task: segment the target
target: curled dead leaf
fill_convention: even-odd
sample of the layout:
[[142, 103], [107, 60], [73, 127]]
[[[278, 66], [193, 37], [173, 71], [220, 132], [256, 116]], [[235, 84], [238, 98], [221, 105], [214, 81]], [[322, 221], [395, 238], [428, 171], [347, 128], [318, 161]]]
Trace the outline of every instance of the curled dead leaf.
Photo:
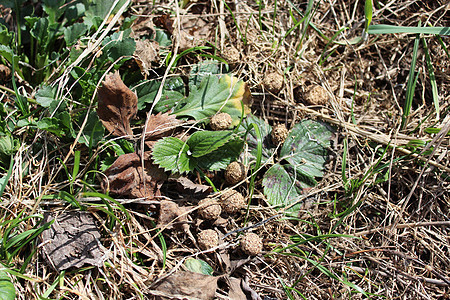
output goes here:
[[194, 299], [207, 300], [214, 299], [217, 286], [218, 277], [187, 271], [180, 271], [165, 278], [156, 284], [154, 288], [154, 292], [150, 291], [151, 294], [169, 297], [172, 299], [187, 299], [184, 297], [189, 297], [189, 299]]
[[181, 207], [173, 201], [162, 200], [160, 203], [160, 208], [158, 222], [158, 227], [165, 227], [169, 229], [176, 227], [181, 229], [186, 232], [188, 231], [189, 227], [187, 223], [187, 214], [184, 214], [191, 208], [187, 207]]
[[148, 40], [136, 40], [136, 49], [134, 53], [134, 57], [142, 73], [148, 76], [150, 71], [152, 62], [158, 62], [160, 58], [159, 57], [159, 45], [157, 42]]
[[116, 136], [129, 136], [133, 134], [130, 125], [130, 120], [137, 112], [137, 96], [125, 85], [121, 79], [118, 70], [115, 73], [106, 75], [105, 79], [98, 91], [98, 103], [97, 114], [102, 123], [110, 133]]
[[156, 197], [161, 196], [160, 189], [167, 177], [163, 170], [150, 162], [148, 151], [144, 155], [144, 170], [142, 167], [141, 158], [138, 154], [134, 153], [125, 154], [118, 157], [114, 163], [103, 173], [107, 176], [100, 182], [104, 193], [109, 192], [112, 194], [118, 195], [126, 197], [152, 199]]
[[74, 267], [79, 268], [86, 264], [101, 267], [106, 257], [99, 240], [101, 236], [99, 229], [91, 213], [84, 211], [72, 211], [55, 215], [55, 213], [48, 213], [44, 214], [44, 222], [48, 222], [54, 219], [56, 219], [49, 229], [42, 232], [41, 236], [42, 240], [42, 244], [41, 253], [47, 263], [55, 269], [59, 271]]
[[195, 183], [186, 177], [178, 177], [176, 178], [169, 178], [169, 181], [173, 181], [177, 183], [177, 190], [181, 193], [196, 197], [202, 197], [212, 192], [212, 187], [207, 185], [199, 184]]
[[[183, 123], [181, 120], [177, 119], [175, 115], [170, 115], [167, 113], [157, 113], [159, 114], [149, 116], [148, 120], [145, 137], [146, 141], [153, 141], [172, 134], [176, 128], [178, 126]], [[150, 144], [147, 145], [150, 147]]]

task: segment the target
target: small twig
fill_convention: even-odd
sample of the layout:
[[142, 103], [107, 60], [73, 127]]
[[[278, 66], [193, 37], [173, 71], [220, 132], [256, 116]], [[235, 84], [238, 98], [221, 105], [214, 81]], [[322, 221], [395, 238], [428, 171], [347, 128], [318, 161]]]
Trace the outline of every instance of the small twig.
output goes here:
[[[450, 221], [436, 221], [434, 222], [417, 222], [411, 223], [397, 224], [395, 227], [398, 229], [427, 226], [450, 226]], [[390, 229], [392, 225], [388, 225], [388, 226], [381, 227], [359, 232], [352, 234], [354, 236], [362, 236], [374, 233], [385, 230], [386, 229]]]

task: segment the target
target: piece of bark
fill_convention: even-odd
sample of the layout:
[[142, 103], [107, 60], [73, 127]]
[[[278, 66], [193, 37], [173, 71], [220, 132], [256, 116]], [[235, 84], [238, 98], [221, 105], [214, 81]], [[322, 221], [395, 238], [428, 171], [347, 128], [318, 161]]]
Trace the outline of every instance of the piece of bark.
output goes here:
[[122, 197], [143, 198], [152, 199], [161, 196], [160, 189], [167, 176], [164, 171], [157, 166], [152, 164], [151, 160], [147, 158], [151, 155], [147, 151], [144, 155], [144, 169], [142, 166], [141, 157], [135, 153], [124, 154], [118, 157], [116, 161], [103, 173], [107, 176], [102, 179], [101, 186], [104, 193], [110, 192], [111, 194], [118, 195]]
[[96, 223], [91, 213], [84, 211], [72, 211], [56, 215], [56, 213], [48, 213], [44, 214], [44, 222], [48, 222], [56, 218], [56, 219], [49, 229], [43, 231], [41, 235], [42, 243], [41, 253], [47, 263], [53, 268], [58, 271], [64, 270], [73, 267], [79, 268], [86, 264], [101, 267], [106, 258], [107, 258], [100, 243], [100, 234], [99, 227]]
[[129, 136], [133, 135], [130, 124], [130, 119], [134, 117], [137, 112], [137, 104], [138, 100], [136, 94], [131, 91], [123, 82], [121, 79], [118, 70], [115, 73], [106, 75], [105, 79], [98, 91], [98, 104], [97, 113], [102, 123], [110, 133], [116, 136]]

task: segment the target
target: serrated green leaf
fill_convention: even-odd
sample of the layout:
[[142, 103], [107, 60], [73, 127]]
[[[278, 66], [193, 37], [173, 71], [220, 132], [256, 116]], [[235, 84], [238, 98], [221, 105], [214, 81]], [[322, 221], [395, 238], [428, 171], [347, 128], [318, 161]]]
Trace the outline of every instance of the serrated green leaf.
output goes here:
[[16, 294], [14, 285], [9, 277], [6, 272], [2, 271], [0, 271], [0, 300], [14, 300], [16, 296]]
[[206, 275], [210, 275], [212, 276], [214, 271], [212, 267], [207, 263], [201, 259], [187, 258], [184, 264], [189, 271]]
[[[270, 205], [274, 206], [278, 209], [286, 207], [297, 201], [301, 194], [301, 187], [297, 184], [299, 183], [296, 179], [294, 183], [294, 178], [291, 174], [286, 171], [284, 167], [279, 164], [274, 164], [265, 174], [262, 183], [264, 187], [264, 192]], [[290, 208], [285, 211], [291, 215], [295, 215], [298, 210], [301, 203], [299, 203]]]
[[244, 116], [250, 112], [251, 98], [250, 92], [246, 83], [234, 77], [227, 75], [220, 76], [213, 75], [209, 76], [205, 76], [198, 87], [193, 86], [188, 97], [177, 106], [173, 113], [178, 116], [188, 116], [192, 117], [196, 120], [200, 120], [204, 119], [208, 122], [210, 117], [219, 111], [229, 113], [233, 120], [233, 126], [238, 124], [242, 114], [242, 103], [244, 103]]
[[36, 100], [37, 103], [44, 107], [50, 107], [50, 105], [54, 102], [58, 102], [55, 98], [56, 88], [52, 88], [51, 86], [46, 85], [42, 85], [37, 92], [35, 96]]
[[314, 177], [323, 177], [323, 172], [324, 164], [327, 158], [328, 149], [330, 146], [330, 140], [332, 133], [331, 129], [323, 123], [311, 120], [305, 120], [293, 126], [295, 127], [290, 132], [280, 151], [280, 160], [286, 160], [294, 168], [295, 168], [299, 176]]
[[165, 137], [157, 142], [154, 146], [152, 152], [152, 157], [155, 163], [159, 165], [167, 171], [170, 171], [180, 173], [180, 174], [186, 172], [193, 171], [196, 166], [196, 161], [189, 157], [189, 146], [184, 142], [179, 139], [172, 137]]
[[243, 148], [244, 142], [240, 139], [236, 139], [231, 141], [214, 151], [208, 154], [197, 159], [197, 163], [199, 168], [213, 171], [217, 171], [225, 169], [230, 163], [236, 160], [239, 156]]
[[200, 84], [202, 80], [205, 76], [224, 74], [229, 72], [228, 65], [222, 63], [214, 60], [207, 60], [193, 66], [190, 73], [189, 80], [189, 87], [201, 85]]
[[199, 157], [204, 156], [214, 151], [228, 142], [233, 138], [233, 131], [197, 131], [188, 139], [187, 143], [191, 152], [192, 152], [192, 157]]
[[76, 43], [78, 40], [87, 30], [88, 29], [86, 25], [82, 23], [76, 23], [72, 25], [64, 28], [64, 39], [66, 43], [67, 46], [70, 46]]

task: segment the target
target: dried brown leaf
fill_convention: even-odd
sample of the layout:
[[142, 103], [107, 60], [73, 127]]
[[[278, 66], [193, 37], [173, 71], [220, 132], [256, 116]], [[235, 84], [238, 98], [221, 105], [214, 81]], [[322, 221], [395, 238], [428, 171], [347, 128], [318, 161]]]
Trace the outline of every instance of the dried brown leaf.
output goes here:
[[237, 278], [233, 277], [228, 277], [227, 279], [229, 286], [229, 291], [228, 298], [232, 300], [236, 300], [247, 299], [246, 295], [242, 289], [241, 284], [242, 279]]
[[100, 236], [99, 226], [96, 223], [91, 213], [83, 211], [64, 212], [56, 217], [54, 213], [46, 213], [44, 216], [44, 222], [48, 222], [56, 218], [56, 219], [49, 229], [44, 231], [41, 236], [42, 240], [42, 244], [41, 253], [48, 264], [58, 271], [64, 270], [73, 267], [79, 268], [86, 264], [101, 267], [106, 257], [99, 242]]
[[167, 113], [159, 113], [155, 115], [151, 115], [148, 119], [145, 138], [148, 141], [153, 141], [172, 134], [176, 127], [183, 123], [182, 121], [177, 119], [174, 115], [170, 115]]
[[98, 104], [97, 113], [105, 128], [112, 134], [116, 136], [121, 136], [132, 135], [133, 133], [130, 126], [130, 120], [137, 112], [137, 96], [125, 85], [121, 79], [118, 70], [115, 73], [106, 75], [105, 79], [98, 91]]
[[211, 38], [211, 34], [214, 32], [214, 28], [215, 24], [211, 21], [207, 21], [199, 17], [190, 17], [188, 18], [183, 18], [181, 23], [180, 42], [180, 50], [183, 51], [197, 46], [201, 46], [205, 44]]
[[177, 187], [178, 191], [185, 194], [189, 194], [192, 196], [197, 196], [201, 197], [212, 192], [212, 187], [207, 185], [199, 184], [193, 182], [189, 179], [185, 177], [180, 177], [176, 178], [172, 178], [168, 180], [174, 181], [177, 183]]
[[152, 62], [158, 62], [160, 58], [159, 55], [159, 45], [157, 42], [148, 40], [140, 40], [140, 39], [136, 41], [136, 49], [134, 53], [134, 57], [142, 73], [148, 76], [150, 71]]
[[138, 154], [134, 153], [125, 154], [118, 157], [114, 163], [103, 173], [108, 177], [101, 182], [102, 188], [105, 193], [108, 191], [112, 194], [123, 196], [128, 196], [134, 198], [143, 198], [152, 199], [158, 196], [161, 196], [160, 187], [167, 177], [163, 170], [152, 164], [150, 160], [145, 158], [150, 156], [147, 151], [144, 156], [144, 171], [142, 167], [141, 158]]
[[180, 271], [169, 276], [157, 283], [155, 290], [164, 293], [165, 296], [172, 297], [176, 299], [186, 299], [182, 297], [192, 297], [197, 299], [206, 300], [214, 299], [217, 286], [218, 277], [206, 275], [198, 273], [186, 271]]
[[187, 207], [181, 207], [173, 201], [162, 200], [160, 203], [160, 209], [158, 221], [158, 227], [165, 227], [169, 229], [175, 227], [180, 228], [184, 231], [187, 232], [189, 228], [187, 221], [187, 214], [184, 214], [191, 208]]

